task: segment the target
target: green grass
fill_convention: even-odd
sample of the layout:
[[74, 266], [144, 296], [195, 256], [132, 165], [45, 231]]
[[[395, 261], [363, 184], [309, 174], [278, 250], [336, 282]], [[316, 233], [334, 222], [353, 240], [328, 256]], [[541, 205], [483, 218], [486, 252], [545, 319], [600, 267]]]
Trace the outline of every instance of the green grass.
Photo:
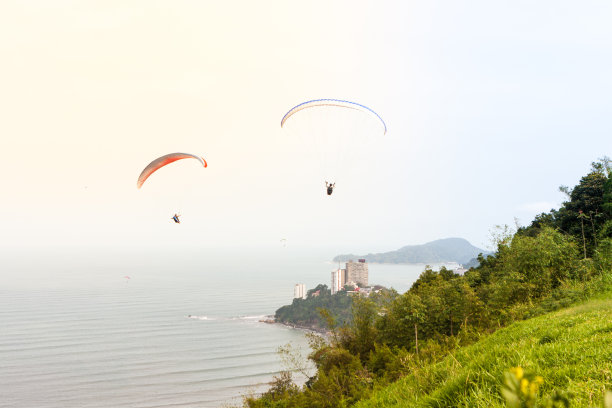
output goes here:
[[570, 392], [572, 407], [602, 407], [604, 390], [612, 390], [612, 291], [597, 298], [576, 306], [510, 325], [470, 346], [462, 348], [438, 363], [424, 366], [398, 381], [374, 393], [372, 397], [357, 404], [359, 408], [378, 407], [506, 407], [500, 392], [505, 372], [512, 367], [520, 366], [526, 371], [544, 377], [544, 383], [540, 388], [542, 398], [547, 398], [555, 389]]

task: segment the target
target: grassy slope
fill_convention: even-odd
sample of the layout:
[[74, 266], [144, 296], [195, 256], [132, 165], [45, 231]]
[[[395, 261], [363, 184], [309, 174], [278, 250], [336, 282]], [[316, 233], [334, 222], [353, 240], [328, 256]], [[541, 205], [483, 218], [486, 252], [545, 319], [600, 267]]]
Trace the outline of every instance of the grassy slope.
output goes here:
[[505, 407], [500, 392], [504, 372], [514, 366], [521, 366], [528, 372], [532, 372], [543, 377], [542, 395], [550, 395], [555, 388], [573, 393], [572, 407], [602, 406], [604, 388], [612, 391], [612, 291], [606, 294], [583, 304], [528, 320], [513, 324], [470, 346], [460, 349], [437, 364], [423, 367], [418, 371], [375, 393], [373, 397], [356, 405], [360, 408], [371, 407]]

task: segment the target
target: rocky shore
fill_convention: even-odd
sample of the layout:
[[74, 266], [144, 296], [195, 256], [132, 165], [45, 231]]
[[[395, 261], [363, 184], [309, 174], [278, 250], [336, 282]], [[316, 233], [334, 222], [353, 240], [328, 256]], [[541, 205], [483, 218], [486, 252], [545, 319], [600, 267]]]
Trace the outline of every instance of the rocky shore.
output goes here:
[[328, 335], [330, 334], [329, 330], [309, 325], [302, 325], [286, 322], [277, 322], [273, 316], [267, 316], [263, 319], [259, 320], [259, 322], [270, 324], [279, 324], [288, 327], [318, 334], [323, 335]]

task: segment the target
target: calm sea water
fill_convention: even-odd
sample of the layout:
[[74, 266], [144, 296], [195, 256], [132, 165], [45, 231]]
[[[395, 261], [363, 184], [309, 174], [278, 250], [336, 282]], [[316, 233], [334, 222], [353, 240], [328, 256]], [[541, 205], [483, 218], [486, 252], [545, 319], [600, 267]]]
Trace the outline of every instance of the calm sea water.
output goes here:
[[[0, 407], [125, 407], [142, 408], [165, 407], [215, 407], [240, 404], [240, 396], [265, 390], [269, 381], [283, 369], [277, 351], [279, 346], [290, 343], [307, 354], [307, 342], [303, 332], [281, 326], [261, 323], [260, 319], [292, 301], [293, 285], [299, 282], [312, 289], [317, 283], [329, 284], [333, 253], [324, 251], [296, 252], [287, 247], [265, 251], [212, 251], [188, 249], [177, 251], [118, 251], [114, 250], [42, 251], [0, 254]], [[423, 269], [423, 265], [370, 265], [370, 281], [405, 291]]]

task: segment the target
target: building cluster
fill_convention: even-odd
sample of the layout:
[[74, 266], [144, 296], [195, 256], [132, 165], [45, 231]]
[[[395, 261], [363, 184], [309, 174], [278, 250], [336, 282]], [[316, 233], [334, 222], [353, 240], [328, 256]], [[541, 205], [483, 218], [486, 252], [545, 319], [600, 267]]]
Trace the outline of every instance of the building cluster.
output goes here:
[[359, 259], [358, 262], [353, 262], [352, 260], [346, 263], [344, 269], [339, 268], [331, 272], [331, 293], [334, 294], [343, 289], [347, 285], [355, 287], [368, 287], [368, 265], [364, 259]]
[[[356, 262], [351, 260], [345, 264], [345, 268], [339, 268], [331, 272], [331, 295], [335, 294], [342, 290], [347, 286], [351, 287], [354, 290], [348, 290], [347, 293], [359, 293], [367, 296], [373, 289], [368, 287], [368, 283], [369, 276], [368, 265], [365, 259], [360, 259]], [[294, 298], [306, 299], [307, 295], [307, 292], [304, 284], [297, 283], [294, 288]], [[314, 297], [319, 295], [319, 291], [312, 293], [313, 298]]]
[[[349, 286], [347, 293], [358, 293], [367, 296], [373, 291], [378, 292], [380, 287], [372, 288], [368, 286], [369, 273], [368, 269], [368, 265], [365, 259], [358, 259], [357, 262], [351, 260], [345, 264], [345, 268], [339, 268], [331, 272], [331, 295], [335, 294]], [[304, 284], [296, 284], [294, 288], [294, 298], [306, 299], [307, 293]], [[453, 272], [463, 275], [467, 270], [460, 265], [454, 264]], [[310, 295], [314, 297], [320, 295], [319, 290]]]

